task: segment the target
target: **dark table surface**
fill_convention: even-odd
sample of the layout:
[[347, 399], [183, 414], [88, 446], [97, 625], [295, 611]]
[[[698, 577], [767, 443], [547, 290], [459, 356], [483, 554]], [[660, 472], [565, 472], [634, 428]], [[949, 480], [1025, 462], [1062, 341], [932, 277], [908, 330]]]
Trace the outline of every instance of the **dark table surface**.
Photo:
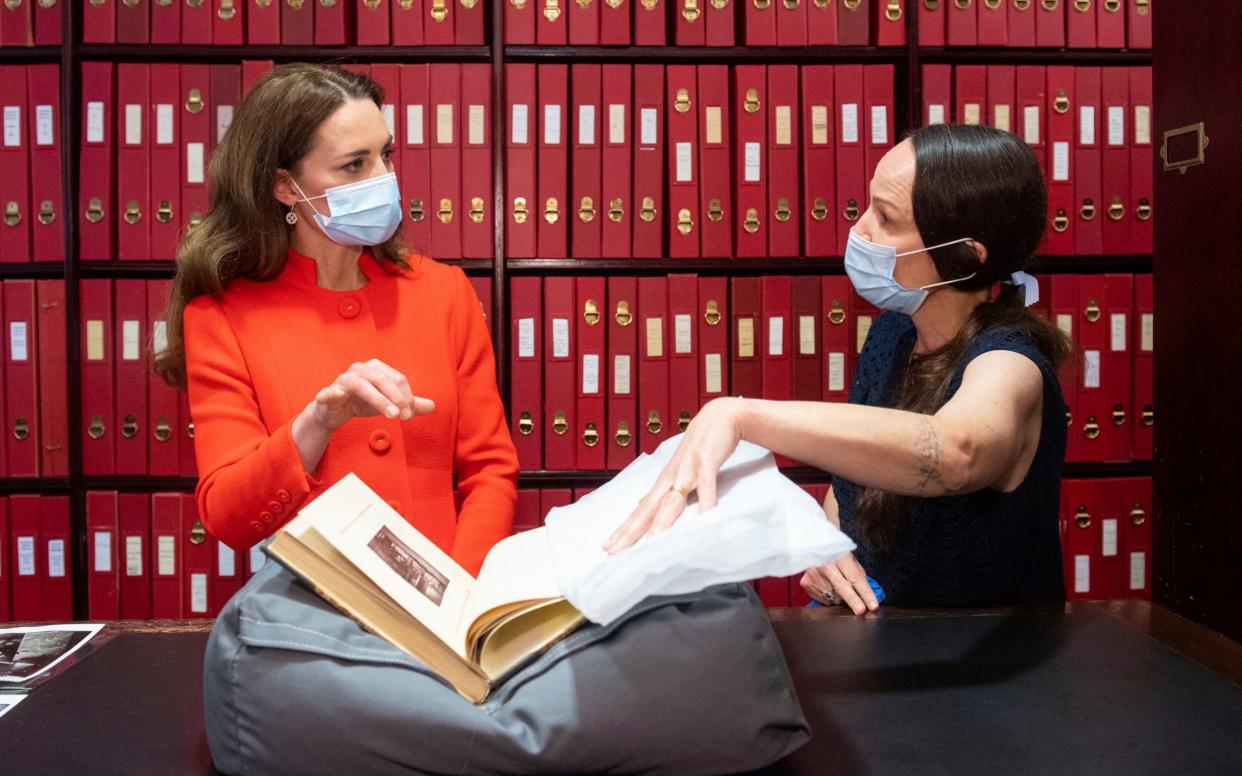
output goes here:
[[[955, 611], [886, 609], [859, 619], [840, 609], [772, 610], [772, 618], [813, 730], [813, 742], [768, 772], [801, 774], [1008, 773], [1089, 774], [1242, 774], [1242, 647], [1159, 607], [1140, 602], [1108, 602], [1038, 608]], [[206, 774], [211, 771], [201, 708], [201, 659], [209, 622], [111, 623], [112, 637], [52, 677], [0, 721], [0, 774]]]

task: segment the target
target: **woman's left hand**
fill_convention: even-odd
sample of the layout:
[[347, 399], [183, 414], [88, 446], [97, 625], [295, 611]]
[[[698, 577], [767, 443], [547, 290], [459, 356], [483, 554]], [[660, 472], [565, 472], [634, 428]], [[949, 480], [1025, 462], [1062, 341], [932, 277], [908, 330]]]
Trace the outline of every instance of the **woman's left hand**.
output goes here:
[[700, 512], [709, 509], [716, 504], [716, 478], [720, 468], [736, 448], [741, 438], [740, 420], [742, 399], [729, 397], [714, 400], [705, 405], [688, 427], [675, 453], [649, 493], [641, 499], [638, 506], [603, 546], [609, 554], [615, 554], [627, 548], [649, 532], [657, 533], [671, 526], [683, 512], [690, 494], [697, 491]]

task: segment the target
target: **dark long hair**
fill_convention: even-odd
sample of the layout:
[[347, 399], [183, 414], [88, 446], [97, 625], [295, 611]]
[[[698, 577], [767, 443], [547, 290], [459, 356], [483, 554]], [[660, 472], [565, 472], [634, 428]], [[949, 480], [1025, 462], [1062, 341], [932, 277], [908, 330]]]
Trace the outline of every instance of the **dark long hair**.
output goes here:
[[[203, 294], [219, 295], [233, 277], [268, 281], [281, 273], [287, 259], [290, 227], [285, 221], [286, 207], [272, 195], [278, 167], [297, 173], [303, 158], [310, 151], [320, 124], [350, 99], [370, 100], [382, 108], [383, 88], [366, 75], [346, 69], [301, 63], [279, 65], [263, 76], [245, 98], [211, 158], [208, 169], [209, 207], [201, 222], [183, 234], [177, 249], [177, 269], [165, 314], [167, 347], [154, 358], [154, 368], [172, 387], [185, 388], [186, 371], [182, 314], [189, 301]], [[407, 266], [400, 228], [389, 240], [371, 249], [378, 262], [387, 269]]]
[[[934, 245], [968, 236], [986, 247], [987, 256], [982, 265], [970, 244], [961, 243], [929, 251], [939, 276], [947, 279], [977, 275], [952, 287], [966, 292], [990, 288], [1028, 266], [1046, 229], [1047, 193], [1040, 165], [1028, 145], [1012, 134], [985, 126], [940, 124], [920, 129], [910, 134], [917, 161], [912, 195], [913, 215], [924, 245]], [[953, 339], [935, 351], [913, 355], [895, 396], [894, 408], [925, 414], [938, 412], [961, 359], [980, 336], [992, 330], [1006, 329], [1029, 337], [1055, 369], [1071, 352], [1072, 344], [1058, 328], [1025, 307], [1021, 288], [1003, 283], [996, 298], [978, 305]], [[863, 535], [876, 550], [883, 552], [894, 550], [903, 540], [916, 499], [876, 488], [865, 488], [859, 498], [858, 511]]]

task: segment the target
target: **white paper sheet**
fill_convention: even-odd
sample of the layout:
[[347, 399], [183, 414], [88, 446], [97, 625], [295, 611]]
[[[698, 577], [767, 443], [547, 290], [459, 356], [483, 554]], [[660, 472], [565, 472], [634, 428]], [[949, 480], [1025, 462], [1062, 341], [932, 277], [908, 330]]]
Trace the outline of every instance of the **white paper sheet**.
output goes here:
[[79, 623], [7, 628], [0, 629], [0, 682], [13, 683], [27, 682], [45, 673], [79, 649], [100, 631], [103, 624]]
[[700, 514], [696, 497], [692, 496], [684, 514], [667, 531], [640, 539], [635, 545], [609, 558], [602, 546], [648, 492], [682, 440], [680, 434], [666, 441], [652, 455], [642, 455], [612, 480], [572, 505], [553, 509], [545, 518], [558, 584], [571, 603], [593, 622], [607, 625], [647, 596], [693, 593], [713, 585], [771, 576], [789, 576], [831, 561], [854, 549], [855, 544], [829, 521], [817, 501], [779, 472], [769, 450], [743, 441], [721, 469], [717, 480], [717, 507]]

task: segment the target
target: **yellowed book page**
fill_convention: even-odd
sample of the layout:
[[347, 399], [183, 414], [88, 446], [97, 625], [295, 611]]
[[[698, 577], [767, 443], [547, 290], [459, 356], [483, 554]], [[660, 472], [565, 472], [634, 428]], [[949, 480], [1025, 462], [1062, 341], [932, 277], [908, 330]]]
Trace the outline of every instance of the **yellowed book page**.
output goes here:
[[462, 615], [459, 637], [464, 645], [470, 631], [480, 616], [495, 608], [518, 602], [531, 601], [560, 597], [561, 593], [556, 580], [546, 529], [540, 528], [518, 533], [499, 542], [491, 549], [485, 559]]
[[568, 601], [560, 600], [548, 604], [534, 611], [527, 611], [502, 624], [485, 639], [478, 664], [493, 681], [502, 677], [512, 668], [533, 653], [541, 652], [581, 623], [584, 618]]
[[464, 606], [475, 583], [474, 578], [434, 544], [411, 526], [358, 478], [350, 473], [301, 511], [308, 514], [315, 529], [399, 605], [460, 654], [466, 656], [464, 641], [458, 637]]

